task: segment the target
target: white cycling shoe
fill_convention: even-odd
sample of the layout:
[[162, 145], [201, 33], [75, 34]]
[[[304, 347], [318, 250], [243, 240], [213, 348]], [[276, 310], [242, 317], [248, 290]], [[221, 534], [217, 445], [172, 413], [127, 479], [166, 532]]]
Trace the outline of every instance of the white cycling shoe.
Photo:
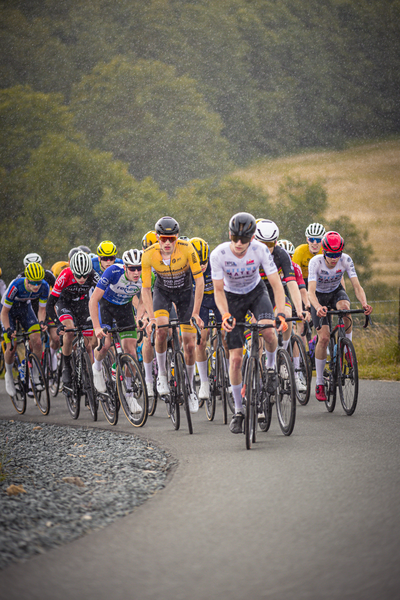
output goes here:
[[189, 396], [188, 401], [190, 414], [191, 413], [197, 413], [199, 409], [199, 402], [197, 396], [195, 392], [193, 392], [189, 394]]
[[98, 371], [95, 367], [94, 363], [92, 366], [93, 378], [94, 385], [96, 389], [99, 393], [105, 393], [108, 391], [107, 390], [102, 370]]
[[295, 378], [296, 386], [298, 391], [301, 392], [306, 392], [307, 388], [307, 386], [302, 378], [298, 374]]
[[170, 395], [169, 394], [170, 392], [167, 375], [159, 375], [157, 379], [157, 391], [160, 396]]
[[154, 398], [154, 391], [153, 382], [146, 381], [146, 386], [148, 398]]
[[198, 396], [200, 400], [205, 400], [209, 398], [210, 392], [210, 385], [208, 380], [204, 381], [202, 381], [199, 389], [199, 393]]
[[134, 413], [139, 413], [142, 411], [142, 407], [140, 405], [137, 401], [132, 392], [125, 394], [125, 397], [129, 407], [131, 413], [136, 414]]
[[5, 375], [5, 385], [7, 394], [11, 397], [17, 396], [16, 395], [16, 391], [14, 383], [13, 376], [11, 372], [6, 372]]

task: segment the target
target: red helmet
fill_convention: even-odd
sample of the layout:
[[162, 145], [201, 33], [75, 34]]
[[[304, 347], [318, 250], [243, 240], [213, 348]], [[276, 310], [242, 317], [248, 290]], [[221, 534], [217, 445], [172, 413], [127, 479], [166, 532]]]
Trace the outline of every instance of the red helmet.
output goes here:
[[344, 246], [344, 241], [340, 234], [334, 231], [328, 231], [324, 236], [322, 240], [322, 246], [324, 253], [328, 252], [333, 253], [342, 253]]

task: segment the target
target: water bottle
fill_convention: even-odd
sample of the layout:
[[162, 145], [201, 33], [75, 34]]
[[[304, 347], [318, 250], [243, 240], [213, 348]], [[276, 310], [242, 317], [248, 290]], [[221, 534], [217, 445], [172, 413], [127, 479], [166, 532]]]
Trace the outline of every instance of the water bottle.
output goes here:
[[214, 351], [212, 355], [211, 363], [212, 369], [215, 369], [216, 355], [216, 351]]
[[25, 360], [26, 359], [22, 360], [18, 367], [18, 369], [21, 381], [24, 381], [25, 379]]
[[115, 361], [112, 365], [111, 369], [111, 373], [114, 380], [116, 379], [116, 364]]
[[137, 348], [137, 358], [139, 363], [143, 362], [142, 351], [142, 345], [139, 345]]
[[317, 336], [315, 336], [309, 341], [308, 345], [309, 349], [310, 357], [312, 357], [314, 356], [315, 348], [316, 344]]
[[333, 356], [334, 362], [336, 362], [337, 350], [337, 344], [335, 344], [334, 347], [334, 352]]

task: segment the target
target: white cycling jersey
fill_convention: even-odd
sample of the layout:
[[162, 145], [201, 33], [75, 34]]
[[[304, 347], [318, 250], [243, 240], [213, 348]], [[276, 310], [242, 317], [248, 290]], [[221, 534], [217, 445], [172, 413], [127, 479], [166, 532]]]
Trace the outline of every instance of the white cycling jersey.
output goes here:
[[241, 258], [236, 257], [232, 252], [230, 248], [230, 242], [226, 242], [221, 244], [211, 252], [210, 258], [212, 278], [216, 280], [224, 280], [224, 290], [238, 294], [246, 294], [254, 289], [258, 284], [261, 279], [259, 269], [261, 264], [267, 276], [278, 271], [271, 254], [266, 246], [260, 242], [252, 240], [245, 255]]
[[357, 275], [353, 261], [348, 254], [343, 253], [341, 257], [335, 266], [329, 269], [323, 255], [317, 255], [312, 258], [309, 263], [309, 269], [308, 282], [312, 281], [316, 281], [316, 292], [329, 293], [337, 289], [340, 284], [342, 278], [347, 271], [349, 278], [355, 278]]

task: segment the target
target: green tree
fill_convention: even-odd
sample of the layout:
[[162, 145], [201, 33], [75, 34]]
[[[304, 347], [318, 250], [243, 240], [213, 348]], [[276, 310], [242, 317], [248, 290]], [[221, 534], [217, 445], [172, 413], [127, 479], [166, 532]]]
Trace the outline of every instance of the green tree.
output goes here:
[[204, 178], [222, 173], [232, 166], [228, 159], [228, 143], [221, 135], [222, 123], [217, 114], [210, 112], [201, 94], [197, 91], [195, 81], [186, 77], [178, 77], [174, 68], [158, 62], [141, 60], [135, 63], [121, 57], [116, 57], [110, 63], [99, 65], [73, 89], [71, 107], [76, 117], [77, 127], [86, 133], [93, 147], [112, 152], [114, 157], [129, 164], [130, 171], [138, 180], [150, 176], [164, 188], [170, 191], [196, 177]]

